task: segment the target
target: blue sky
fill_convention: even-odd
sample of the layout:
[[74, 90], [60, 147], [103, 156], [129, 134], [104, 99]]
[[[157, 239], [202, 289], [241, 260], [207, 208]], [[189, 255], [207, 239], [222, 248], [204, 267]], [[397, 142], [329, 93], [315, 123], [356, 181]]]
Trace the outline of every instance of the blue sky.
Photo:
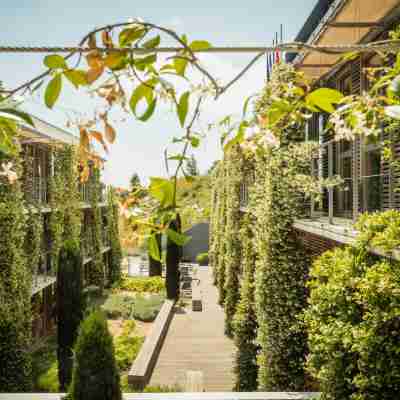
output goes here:
[[[2, 32], [0, 41], [1, 45], [75, 45], [85, 33], [96, 27], [111, 23], [127, 21], [131, 17], [139, 17], [144, 20], [173, 28], [179, 33], [186, 33], [190, 39], [202, 39], [210, 41], [214, 45], [257, 45], [270, 44], [281, 23], [284, 25], [285, 39], [289, 40], [294, 38], [317, 1], [313, 0], [249, 0], [245, 1], [209, 0], [196, 1], [126, 0], [1, 0], [0, 24]], [[173, 136], [181, 134], [175, 117], [166, 109], [161, 108], [148, 123], [144, 124], [130, 117], [124, 122], [115, 122], [118, 133], [117, 142], [111, 147], [104, 175], [106, 182], [125, 187], [133, 172], [137, 172], [144, 181], [150, 176], [163, 176], [165, 172], [162, 154]], [[201, 119], [203, 127], [227, 114], [240, 112], [245, 98], [261, 89], [265, 78], [265, 62], [263, 58], [231, 91], [219, 99], [217, 103], [207, 105]], [[89, 114], [93, 108], [91, 101], [82, 93], [65, 89], [54, 110], [44, 108], [42, 93], [27, 101], [24, 107], [34, 114], [64, 128], [68, 116], [77, 112]], [[1, 78], [8, 89], [28, 79], [41, 72], [43, 55], [24, 54], [20, 55], [0, 54]], [[205, 55], [202, 60], [207, 68], [224, 81], [238, 72], [251, 55]], [[211, 132], [194, 153], [201, 171], [205, 171], [221, 154], [217, 132]]]

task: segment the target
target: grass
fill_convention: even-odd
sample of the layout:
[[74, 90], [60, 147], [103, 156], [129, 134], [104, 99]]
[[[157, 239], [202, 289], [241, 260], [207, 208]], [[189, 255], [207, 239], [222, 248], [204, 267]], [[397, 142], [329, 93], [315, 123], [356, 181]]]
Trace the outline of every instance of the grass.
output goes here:
[[57, 357], [57, 341], [56, 334], [54, 333], [39, 344], [32, 355], [32, 367], [33, 373], [34, 391], [39, 392], [58, 392], [58, 380]]

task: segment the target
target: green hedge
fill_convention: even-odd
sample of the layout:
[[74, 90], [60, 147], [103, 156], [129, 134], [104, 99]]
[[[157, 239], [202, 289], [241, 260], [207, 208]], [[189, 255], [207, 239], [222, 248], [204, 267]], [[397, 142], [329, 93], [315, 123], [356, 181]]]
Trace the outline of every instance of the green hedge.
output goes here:
[[127, 291], [135, 292], [140, 293], [161, 293], [165, 291], [165, 282], [164, 278], [160, 277], [130, 277], [125, 275], [122, 279], [121, 283], [116, 286], [116, 288]]
[[307, 366], [310, 372], [319, 381], [323, 395], [323, 399], [330, 400], [342, 398], [358, 400], [396, 399], [400, 391], [400, 266], [397, 261], [377, 258], [368, 254], [367, 250], [370, 245], [388, 253], [399, 245], [400, 222], [400, 211], [389, 211], [383, 213], [362, 216], [357, 226], [360, 232], [356, 248], [338, 248], [323, 255], [315, 262], [311, 271], [310, 292], [310, 306], [305, 315], [309, 336], [310, 353]]

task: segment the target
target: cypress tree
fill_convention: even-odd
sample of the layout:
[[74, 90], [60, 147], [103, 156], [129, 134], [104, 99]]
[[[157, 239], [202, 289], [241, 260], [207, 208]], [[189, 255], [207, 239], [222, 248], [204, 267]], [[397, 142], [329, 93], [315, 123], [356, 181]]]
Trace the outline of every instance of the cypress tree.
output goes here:
[[74, 364], [69, 396], [71, 400], [121, 400], [120, 375], [116, 364], [114, 347], [112, 337], [108, 329], [107, 322], [103, 314], [99, 311], [95, 311], [84, 320], [81, 326], [74, 350]]
[[[167, 242], [166, 270], [166, 284], [167, 298], [177, 300], [179, 297], [179, 283], [180, 279], [179, 266], [182, 250], [180, 246], [178, 245], [168, 237]], [[181, 223], [179, 214], [178, 213], [176, 219], [170, 223], [170, 228], [175, 231], [179, 233], [181, 232]]]
[[[25, 230], [26, 218], [24, 214], [24, 203], [19, 180], [10, 184], [6, 177], [0, 176], [0, 183], [0, 392], [22, 392], [31, 390], [32, 382], [31, 358], [29, 350], [31, 343], [31, 297], [32, 275], [25, 252]], [[19, 168], [18, 159], [13, 159], [14, 170]], [[9, 162], [9, 159], [4, 159], [0, 154], [0, 164]]]
[[121, 279], [121, 270], [122, 252], [119, 233], [118, 214], [118, 207], [115, 202], [114, 190], [111, 187], [108, 193], [108, 207], [107, 214], [109, 234], [110, 244], [111, 249], [110, 254], [108, 277], [109, 282], [111, 285], [117, 282]]
[[[161, 276], [162, 274], [162, 265], [161, 261], [152, 258], [150, 254], [149, 255], [149, 276]], [[156, 238], [159, 250], [160, 255], [161, 253], [161, 243], [162, 235], [157, 233]]]
[[59, 265], [57, 275], [57, 299], [58, 337], [58, 347], [57, 351], [58, 361], [58, 373], [61, 392], [65, 390], [71, 381], [73, 357], [73, 346], [77, 336], [79, 325], [82, 319], [83, 313], [82, 293], [81, 264], [81, 257], [78, 247], [67, 242], [61, 249], [59, 257]]

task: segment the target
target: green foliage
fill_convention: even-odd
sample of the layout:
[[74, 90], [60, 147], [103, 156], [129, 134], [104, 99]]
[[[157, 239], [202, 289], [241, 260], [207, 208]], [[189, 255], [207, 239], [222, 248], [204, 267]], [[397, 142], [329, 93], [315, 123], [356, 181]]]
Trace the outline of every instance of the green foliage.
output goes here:
[[61, 391], [65, 391], [71, 381], [72, 367], [73, 346], [77, 337], [79, 326], [83, 317], [82, 277], [81, 274], [82, 267], [81, 256], [79, 250], [73, 242], [66, 242], [60, 251], [57, 278], [57, 320], [58, 346], [57, 350], [58, 360], [58, 372]]
[[241, 247], [240, 234], [241, 215], [240, 210], [240, 190], [241, 184], [244, 179], [243, 168], [243, 156], [240, 150], [239, 146], [235, 146], [227, 153], [225, 153], [226, 160], [224, 161], [227, 169], [226, 184], [226, 194], [227, 196], [225, 213], [226, 223], [224, 231], [224, 239], [226, 248], [225, 259], [225, 305], [225, 333], [229, 336], [233, 336], [233, 328], [232, 324], [237, 305], [239, 301], [239, 277], [241, 273], [240, 268]]
[[[256, 194], [255, 206], [256, 224], [256, 245], [258, 254], [256, 272], [256, 301], [257, 319], [259, 326], [257, 340], [260, 347], [258, 358], [259, 372], [258, 378], [260, 390], [285, 390], [302, 391], [305, 387], [305, 374], [303, 366], [307, 347], [305, 329], [299, 318], [306, 305], [306, 281], [308, 274], [308, 262], [302, 247], [292, 227], [294, 220], [302, 216], [302, 187], [298, 187], [297, 180], [299, 174], [307, 172], [310, 162], [306, 147], [299, 145], [291, 145], [267, 153], [257, 159], [255, 188]], [[281, 136], [287, 135], [287, 140], [291, 140], [288, 132]]]
[[49, 228], [51, 240], [51, 265], [53, 272], [57, 270], [59, 252], [65, 240], [72, 241], [74, 245], [79, 246], [82, 213], [80, 207], [80, 200], [78, 186], [79, 179], [77, 165], [77, 156], [76, 149], [72, 146], [64, 145], [64, 147], [53, 149], [54, 169], [54, 173], [51, 177], [50, 182], [50, 207], [52, 210], [49, 217]]
[[117, 282], [121, 279], [121, 273], [122, 251], [120, 239], [119, 228], [119, 224], [118, 207], [116, 203], [115, 195], [114, 190], [111, 188], [109, 189], [107, 201], [108, 200], [107, 216], [108, 228], [108, 232], [110, 243], [111, 250], [109, 256], [109, 262], [108, 279], [110, 284], [112, 285]]
[[58, 99], [61, 92], [62, 86], [62, 74], [60, 73], [56, 73], [52, 79], [50, 81], [47, 86], [45, 93], [45, 103], [48, 108], [52, 108]]
[[127, 320], [129, 321], [124, 321], [123, 326], [122, 333], [118, 336], [114, 338], [115, 356], [118, 367], [120, 371], [125, 371], [129, 369], [136, 358], [144, 341], [144, 338], [135, 335], [136, 325], [133, 320]]
[[173, 202], [174, 196], [173, 182], [167, 179], [152, 177], [150, 178], [151, 182], [149, 187], [149, 191], [150, 195], [159, 201], [162, 208], [166, 208], [171, 206]]
[[165, 300], [165, 296], [156, 295], [145, 297], [140, 295], [136, 295], [134, 302], [133, 314], [134, 318], [145, 322], [149, 322], [154, 321], [160, 310]]
[[104, 303], [101, 308], [109, 319], [117, 319], [121, 318], [124, 319], [128, 319], [133, 317], [133, 313], [135, 302], [135, 298], [132, 296], [123, 295], [118, 293], [114, 293], [109, 295]]
[[208, 265], [209, 259], [209, 257], [207, 252], [203, 253], [201, 253], [197, 254], [196, 258], [196, 262], [200, 264], [201, 265]]
[[92, 262], [90, 267], [88, 280], [91, 285], [97, 285], [102, 291], [105, 284], [105, 268], [103, 260], [102, 247], [103, 247], [102, 238], [102, 212], [99, 204], [101, 200], [101, 191], [100, 172], [98, 168], [94, 168], [91, 176], [90, 177], [90, 195], [91, 211], [92, 215], [91, 224], [93, 243], [92, 242], [93, 250]]
[[[400, 225], [400, 215], [398, 211], [391, 210], [386, 212], [361, 216], [357, 226], [360, 231], [355, 248], [339, 248], [325, 253], [314, 263], [311, 272], [309, 308], [305, 311], [305, 320], [308, 328], [310, 352], [307, 365], [310, 372], [320, 383], [324, 399], [348, 398], [357, 400], [392, 399], [400, 392], [400, 361], [398, 355], [400, 348], [399, 340], [400, 332], [400, 270], [398, 261], [377, 258], [368, 254], [368, 245], [391, 252], [397, 245], [396, 231]], [[389, 239], [386, 243], [384, 235]]]
[[85, 319], [81, 325], [79, 335], [74, 350], [74, 364], [72, 382], [70, 387], [69, 394], [72, 400], [121, 400], [120, 375], [116, 362], [113, 341], [107, 326], [107, 322], [104, 317], [100, 312], [94, 312]]
[[57, 355], [57, 340], [56, 333], [44, 339], [41, 343], [36, 343], [36, 347], [32, 352], [32, 362], [33, 384], [33, 392], [59, 392], [58, 370]]
[[59, 379], [58, 364], [55, 359], [51, 365], [44, 373], [39, 376], [37, 381], [36, 386], [39, 391], [50, 393], [56, 393], [60, 392]]
[[237, 307], [233, 322], [235, 344], [237, 348], [234, 368], [236, 380], [235, 383], [235, 390], [247, 392], [256, 391], [258, 386], [257, 379], [258, 372], [257, 359], [257, 355], [258, 347], [256, 343], [257, 329], [257, 325], [255, 305], [255, 282], [254, 284], [256, 255], [254, 247], [254, 233], [252, 227], [252, 217], [247, 213], [242, 220], [242, 226], [240, 230], [240, 240], [242, 244], [242, 248], [241, 267], [243, 271], [243, 275], [240, 288], [240, 300]]
[[[25, 252], [25, 241], [26, 219], [24, 212], [24, 202], [19, 181], [10, 184], [5, 177], [0, 177], [0, 308], [0, 392], [17, 392], [30, 391], [32, 386], [31, 356], [29, 352], [31, 341], [31, 306], [30, 301], [31, 295], [32, 275]], [[20, 161], [18, 156], [9, 159], [0, 154], [0, 162], [13, 162], [17, 172], [21, 173]]]
[[140, 293], [161, 293], [165, 290], [164, 281], [163, 277], [135, 277], [123, 276], [121, 283], [117, 287], [122, 290]]

